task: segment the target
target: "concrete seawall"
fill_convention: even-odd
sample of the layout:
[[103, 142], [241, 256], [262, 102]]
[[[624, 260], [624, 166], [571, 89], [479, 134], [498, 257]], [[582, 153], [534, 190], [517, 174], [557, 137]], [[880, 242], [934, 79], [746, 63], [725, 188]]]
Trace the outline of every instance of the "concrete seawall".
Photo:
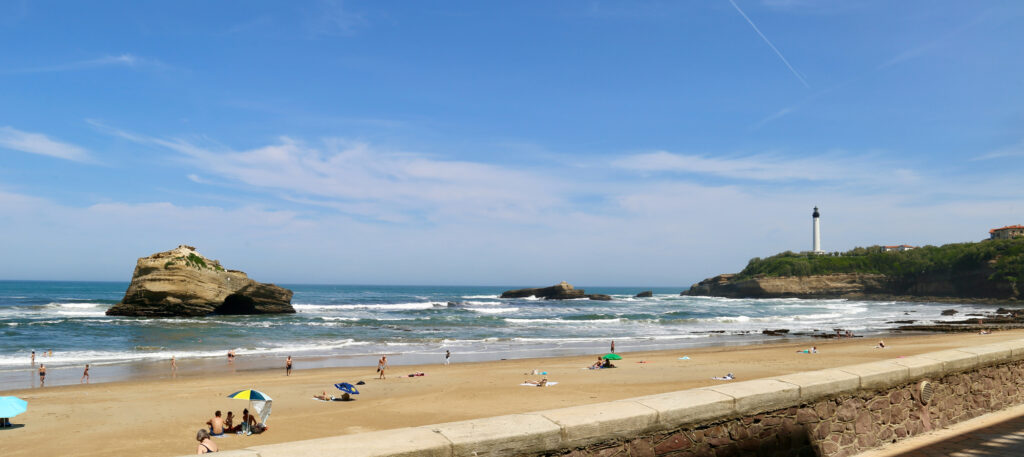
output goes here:
[[936, 352], [884, 361], [733, 383], [603, 403], [457, 422], [389, 430], [254, 447], [218, 454], [237, 457], [330, 456], [378, 457], [391, 456], [571, 456], [634, 457], [756, 455], [798, 456], [802, 455], [847, 456], [1024, 402], [1024, 339]]

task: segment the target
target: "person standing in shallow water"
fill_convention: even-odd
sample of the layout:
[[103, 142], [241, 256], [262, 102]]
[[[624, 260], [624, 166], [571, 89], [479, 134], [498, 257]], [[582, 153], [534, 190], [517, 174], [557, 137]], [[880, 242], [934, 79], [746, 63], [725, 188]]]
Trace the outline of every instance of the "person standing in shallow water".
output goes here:
[[35, 361], [36, 355], [34, 349], [31, 353], [31, 364], [34, 365], [35, 365]]
[[41, 363], [39, 369], [40, 387], [44, 387], [45, 385], [46, 370], [45, 366], [46, 365]]
[[293, 362], [292, 363], [292, 358], [290, 355], [287, 357], [286, 364], [286, 376], [290, 376], [290, 374], [292, 370], [292, 366]]
[[450, 360], [451, 356], [450, 350], [446, 350], [444, 365], [447, 366], [451, 365], [450, 364]]
[[172, 377], [176, 376], [177, 368], [175, 357], [175, 356], [172, 355], [171, 361], [171, 365]]
[[613, 339], [611, 342], [610, 348], [610, 352], [612, 353], [615, 353], [615, 343]]

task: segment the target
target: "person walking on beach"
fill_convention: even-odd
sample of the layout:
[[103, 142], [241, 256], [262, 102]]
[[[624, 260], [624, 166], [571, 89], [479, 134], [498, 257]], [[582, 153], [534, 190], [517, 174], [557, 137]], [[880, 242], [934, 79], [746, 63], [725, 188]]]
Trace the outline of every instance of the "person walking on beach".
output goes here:
[[615, 353], [615, 343], [613, 339], [611, 342], [610, 348], [610, 352], [612, 353]]
[[46, 371], [45, 364], [41, 363], [39, 369], [40, 387], [44, 387], [45, 385], [45, 381]]
[[388, 364], [386, 356], [382, 355], [378, 362], [377, 370], [379, 373], [378, 379], [386, 379], [385, 374], [385, 370], [388, 366]]
[[176, 376], [177, 368], [175, 357], [175, 356], [172, 355], [171, 361], [171, 365], [172, 377]]
[[451, 365], [450, 364], [450, 360], [451, 356], [450, 350], [446, 350], [444, 365], [447, 366]]
[[86, 364], [85, 367], [82, 378], [80, 379], [80, 383], [89, 383], [89, 377], [90, 379], [89, 370], [89, 364]]
[[235, 354], [234, 350], [229, 350], [227, 354], [227, 356], [229, 364], [233, 364], [233, 362], [235, 358]]
[[292, 370], [292, 366], [293, 362], [292, 363], [292, 358], [290, 355], [287, 357], [286, 364], [286, 376], [290, 376], [290, 374]]

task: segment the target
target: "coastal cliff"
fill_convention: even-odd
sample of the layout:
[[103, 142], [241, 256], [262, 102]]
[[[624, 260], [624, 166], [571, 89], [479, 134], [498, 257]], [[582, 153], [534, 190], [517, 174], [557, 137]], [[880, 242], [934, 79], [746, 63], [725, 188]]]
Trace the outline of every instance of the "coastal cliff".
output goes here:
[[1024, 239], [951, 244], [939, 247], [929, 246], [904, 252], [887, 252], [876, 247], [858, 248], [845, 253], [828, 255], [785, 253], [764, 259], [753, 258], [744, 270], [736, 274], [724, 274], [703, 280], [680, 294], [737, 298], [834, 298], [955, 300], [982, 302], [1020, 302], [1024, 283]]
[[254, 314], [295, 313], [291, 305], [292, 291], [272, 284], [260, 283], [248, 278], [244, 272], [224, 269], [217, 260], [208, 259], [197, 252], [194, 247], [182, 245], [175, 249], [158, 253], [138, 259], [130, 284], [122, 301], [109, 309], [105, 314], [115, 316], [168, 317], [175, 316], [204, 316], [212, 313], [223, 314]]

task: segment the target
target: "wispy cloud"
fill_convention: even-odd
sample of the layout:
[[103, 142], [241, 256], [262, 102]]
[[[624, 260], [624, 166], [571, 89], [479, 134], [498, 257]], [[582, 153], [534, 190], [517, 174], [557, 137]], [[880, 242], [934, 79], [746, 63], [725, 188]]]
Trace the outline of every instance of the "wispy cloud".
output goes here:
[[108, 67], [147, 68], [166, 68], [167, 65], [156, 59], [141, 57], [128, 53], [124, 53], [119, 55], [108, 55], [93, 59], [43, 66], [18, 68], [9, 69], [0, 71], [0, 73], [9, 74], [42, 73], [72, 71]]
[[755, 24], [736, 3], [734, 0], [729, 0], [730, 3], [748, 23], [754, 30], [774, 52], [782, 61], [791, 72], [805, 87], [810, 88], [810, 86], [803, 76], [796, 70], [778, 49], [760, 30]]
[[1017, 157], [1024, 157], [1024, 139], [1016, 144], [997, 149], [982, 155], [973, 158], [974, 161], [981, 160], [987, 160], [1000, 158]]
[[837, 154], [826, 154], [815, 156], [790, 157], [784, 155], [767, 153], [742, 156], [720, 157], [673, 153], [665, 151], [656, 151], [627, 156], [613, 161], [612, 165], [618, 168], [648, 172], [687, 173], [701, 175], [710, 175], [735, 179], [761, 181], [802, 181], [849, 180], [878, 175], [876, 160], [868, 156], [850, 157]]
[[364, 15], [345, 7], [343, 0], [321, 0], [313, 18], [311, 24], [310, 31], [317, 35], [352, 35], [360, 28], [366, 25], [367, 21]]
[[92, 162], [89, 152], [85, 149], [75, 145], [54, 140], [43, 134], [22, 131], [9, 126], [0, 127], [0, 148], [4, 148], [24, 152], [49, 156], [79, 162]]
[[247, 150], [236, 150], [220, 145], [177, 138], [168, 139], [149, 137], [112, 128], [96, 121], [89, 121], [102, 132], [132, 141], [167, 149], [178, 153], [184, 161], [210, 177], [201, 177], [193, 173], [187, 177], [194, 182], [211, 182], [273, 193], [283, 199], [346, 211], [373, 218], [369, 213], [375, 206], [381, 220], [394, 220], [402, 212], [429, 219], [452, 214], [469, 214], [492, 218], [533, 218], [549, 208], [566, 204], [559, 196], [560, 181], [546, 178], [544, 174], [477, 162], [441, 159], [423, 154], [381, 149], [366, 143], [330, 137], [313, 144], [283, 135], [271, 144]]

